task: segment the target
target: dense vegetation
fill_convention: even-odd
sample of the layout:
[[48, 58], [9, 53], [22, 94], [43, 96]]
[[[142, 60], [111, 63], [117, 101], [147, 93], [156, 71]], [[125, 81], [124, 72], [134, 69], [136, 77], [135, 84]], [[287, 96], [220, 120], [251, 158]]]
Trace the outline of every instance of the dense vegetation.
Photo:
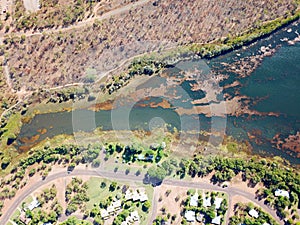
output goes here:
[[68, 204], [65, 214], [68, 215], [69, 215], [75, 212], [79, 209], [81, 209], [83, 211], [85, 207], [85, 202], [89, 201], [89, 198], [87, 194], [87, 190], [88, 188], [87, 183], [83, 183], [82, 179], [76, 178], [72, 178], [72, 179], [71, 183], [68, 184], [65, 193], [65, 200]]
[[121, 157], [123, 163], [133, 163], [137, 161], [139, 161], [151, 163], [156, 162], [154, 163], [159, 163], [163, 158], [166, 154], [164, 150], [165, 150], [165, 143], [152, 145], [146, 148], [140, 145], [133, 145], [135, 144], [125, 146], [117, 143], [117, 144], [110, 143], [105, 146], [106, 152], [106, 160], [110, 157], [112, 156], [117, 159]]

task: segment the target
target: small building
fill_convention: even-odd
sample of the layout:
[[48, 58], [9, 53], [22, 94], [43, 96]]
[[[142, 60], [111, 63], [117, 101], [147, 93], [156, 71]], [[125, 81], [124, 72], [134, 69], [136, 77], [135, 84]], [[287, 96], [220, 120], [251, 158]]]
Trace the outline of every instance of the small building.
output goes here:
[[137, 159], [142, 161], [145, 160], [145, 156], [142, 154], [141, 154], [137, 156]]
[[184, 216], [187, 221], [190, 222], [195, 222], [196, 218], [195, 213], [194, 211], [189, 210], [187, 211], [186, 211]]
[[199, 196], [197, 190], [196, 192], [191, 198], [190, 202], [190, 206], [192, 206], [197, 207], [198, 205], [198, 198]]
[[250, 216], [254, 218], [258, 218], [259, 216], [258, 210], [257, 212], [255, 209], [252, 209], [248, 212]]
[[115, 208], [111, 205], [106, 208], [108, 209], [106, 209], [109, 214], [114, 214], [115, 210]]
[[107, 210], [103, 209], [101, 209], [100, 212], [100, 214], [103, 220], [104, 219], [105, 220], [109, 218], [110, 216]]
[[136, 190], [132, 192], [131, 190], [127, 190], [125, 194], [125, 200], [131, 200], [135, 202], [136, 201], [144, 202], [148, 200], [148, 197], [144, 190]]
[[275, 192], [275, 195], [276, 197], [281, 196], [289, 198], [289, 192], [284, 190], [277, 189]]
[[140, 220], [140, 218], [138, 213], [135, 209], [135, 211], [131, 212], [129, 216], [125, 219], [126, 220], [122, 222], [121, 225], [127, 225], [137, 222], [141, 221]]
[[27, 206], [28, 210], [32, 211], [32, 210], [36, 208], [41, 204], [39, 202], [35, 197], [32, 202]]
[[133, 221], [136, 222], [140, 220], [140, 218], [138, 213], [135, 209], [135, 211], [131, 212], [130, 216]]
[[140, 198], [139, 192], [137, 190], [133, 192], [132, 199], [134, 201], [138, 201]]
[[25, 224], [29, 224], [31, 220], [31, 218], [27, 218], [25, 212], [22, 210], [19, 218], [21, 222], [23, 222]]
[[221, 216], [219, 216], [215, 217], [213, 220], [212, 218], [212, 223], [218, 225], [222, 224], [221, 223]]
[[141, 192], [140, 195], [140, 202], [144, 202], [148, 200], [148, 197], [146, 193], [145, 192]]
[[264, 225], [269, 225], [271, 224], [264, 222], [266, 223], [261, 224]]
[[209, 198], [204, 198], [203, 201], [203, 206], [206, 207], [210, 207], [211, 205], [211, 197], [207, 197]]
[[222, 198], [216, 197], [214, 203], [216, 209], [219, 209], [221, 206], [221, 204], [223, 200]]
[[118, 201], [113, 201], [111, 204], [111, 205], [114, 209], [115, 210], [119, 210], [120, 209], [122, 204], [121, 201], [122, 200], [116, 200]]

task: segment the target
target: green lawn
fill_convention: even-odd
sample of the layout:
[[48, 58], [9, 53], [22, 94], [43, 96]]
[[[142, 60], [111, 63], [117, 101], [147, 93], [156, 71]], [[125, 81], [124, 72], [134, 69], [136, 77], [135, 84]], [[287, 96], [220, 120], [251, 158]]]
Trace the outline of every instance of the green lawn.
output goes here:
[[[87, 209], [90, 210], [94, 207], [94, 203], [98, 205], [100, 201], [104, 200], [110, 195], [115, 195], [119, 190], [112, 192], [109, 191], [109, 186], [111, 183], [111, 181], [104, 179], [93, 177], [92, 177], [88, 180], [87, 185], [88, 183], [88, 188], [87, 193], [90, 199], [87, 203]], [[100, 185], [102, 181], [106, 183], [106, 187], [102, 189], [100, 186]]]
[[21, 213], [20, 212], [17, 208], [14, 213], [11, 217], [10, 219], [13, 221], [15, 219], [19, 218]]

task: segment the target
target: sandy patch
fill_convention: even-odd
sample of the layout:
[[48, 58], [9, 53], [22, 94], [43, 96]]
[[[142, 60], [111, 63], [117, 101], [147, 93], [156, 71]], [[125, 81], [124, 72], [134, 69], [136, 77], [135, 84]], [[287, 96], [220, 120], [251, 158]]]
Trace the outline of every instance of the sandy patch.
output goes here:
[[260, 183], [256, 185], [256, 186], [252, 188], [253, 187], [249, 187], [247, 182], [243, 182], [242, 179], [242, 175], [241, 173], [239, 174], [235, 177], [234, 177], [230, 183], [230, 186], [240, 189], [249, 193], [250, 193], [255, 196], [257, 191], [262, 188], [264, 187], [263, 184]]
[[[181, 220], [181, 218], [180, 214], [182, 210], [181, 204], [182, 200], [185, 200], [187, 196], [187, 192], [189, 189], [185, 187], [177, 187], [166, 185], [162, 185], [158, 187], [157, 186], [156, 192], [159, 200], [161, 198], [162, 200], [157, 202], [157, 207], [156, 216], [161, 215], [162, 215], [162, 213], [161, 209], [164, 208], [166, 209], [166, 214], [170, 213], [172, 215], [170, 216], [176, 215], [176, 220], [172, 223], [175, 224], [180, 224]], [[171, 192], [167, 197], [166, 193], [169, 189]], [[175, 201], [176, 197], [180, 197], [179, 198], [177, 202]]]

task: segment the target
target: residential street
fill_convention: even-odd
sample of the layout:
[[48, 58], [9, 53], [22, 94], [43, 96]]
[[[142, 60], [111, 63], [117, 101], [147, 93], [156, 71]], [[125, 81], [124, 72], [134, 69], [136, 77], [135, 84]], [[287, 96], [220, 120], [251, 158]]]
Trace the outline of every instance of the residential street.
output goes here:
[[[130, 174], [127, 175], [123, 172], [110, 172], [97, 169], [75, 169], [73, 172], [69, 173], [67, 171], [58, 173], [48, 176], [45, 180], [41, 180], [30, 187], [15, 199], [13, 203], [2, 217], [0, 225], [5, 225], [13, 214], [17, 207], [32, 193], [37, 189], [44, 185], [53, 181], [60, 178], [74, 176], [88, 176], [101, 177], [114, 180], [120, 181], [124, 181], [143, 182], [144, 174], [138, 176]], [[243, 196], [256, 204], [278, 221], [281, 224], [285, 224], [277, 216], [275, 212], [263, 203], [257, 200], [254, 195], [237, 188], [233, 187], [222, 188], [218, 186], [212, 184], [201, 182], [186, 181], [182, 180], [171, 179], [167, 179], [162, 183], [167, 185], [183, 187], [199, 189], [203, 189], [215, 191], [221, 191], [227, 193], [230, 200], [233, 196], [238, 195]], [[152, 213], [149, 222], [153, 221], [156, 217], [155, 213], [157, 210], [157, 197], [158, 196], [154, 195], [152, 205]], [[229, 215], [227, 212], [227, 222]]]

